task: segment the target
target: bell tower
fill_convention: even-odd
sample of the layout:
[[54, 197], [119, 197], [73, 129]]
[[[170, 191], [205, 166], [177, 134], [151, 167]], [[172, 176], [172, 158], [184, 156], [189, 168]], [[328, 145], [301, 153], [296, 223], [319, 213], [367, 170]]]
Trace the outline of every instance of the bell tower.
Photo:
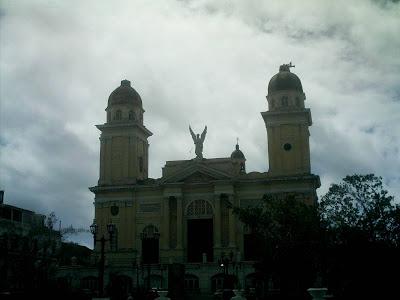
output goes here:
[[152, 134], [143, 124], [143, 115], [144, 111], [140, 95], [131, 87], [130, 81], [126, 80], [122, 80], [121, 85], [110, 94], [106, 110], [107, 114], [107, 123], [95, 126], [101, 131], [100, 140], [100, 172], [98, 184], [101, 185], [133, 184], [138, 180], [143, 180], [148, 178], [148, 152], [149, 144], [147, 140]]
[[304, 174], [310, 174], [310, 169], [309, 128], [312, 124], [311, 113], [309, 108], [305, 108], [304, 102], [306, 98], [302, 88], [301, 80], [294, 73], [290, 72], [290, 68], [293, 67], [292, 63], [281, 65], [278, 73], [272, 77], [269, 83], [267, 99], [268, 103], [268, 111], [261, 113], [267, 129], [269, 166], [269, 174], [273, 176]]

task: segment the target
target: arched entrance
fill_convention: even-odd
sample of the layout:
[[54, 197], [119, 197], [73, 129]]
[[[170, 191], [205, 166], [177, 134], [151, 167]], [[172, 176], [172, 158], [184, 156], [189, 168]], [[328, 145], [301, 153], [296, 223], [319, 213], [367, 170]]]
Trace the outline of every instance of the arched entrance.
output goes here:
[[187, 224], [187, 258], [188, 262], [203, 262], [203, 253], [205, 253], [207, 261], [212, 262], [213, 260], [213, 210], [211, 204], [205, 200], [195, 200], [188, 205], [186, 210]]
[[159, 262], [159, 236], [160, 238], [159, 230], [153, 225], [149, 225], [144, 228], [142, 234], [141, 232], [142, 248], [142, 255], [143, 263], [146, 264], [155, 264]]

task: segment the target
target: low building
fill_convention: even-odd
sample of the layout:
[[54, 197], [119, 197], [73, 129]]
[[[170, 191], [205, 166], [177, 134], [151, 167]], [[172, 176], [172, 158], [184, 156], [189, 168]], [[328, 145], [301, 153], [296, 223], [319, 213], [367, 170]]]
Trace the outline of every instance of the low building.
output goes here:
[[[61, 238], [58, 232], [51, 230], [47, 230], [44, 223], [46, 216], [25, 209], [4, 203], [4, 191], [0, 191], [0, 288], [0, 292], [15, 292], [24, 291], [35, 288], [44, 282], [44, 276], [47, 271], [51, 269], [50, 266], [53, 262], [53, 254], [61, 242]], [[48, 241], [51, 234], [51, 242]], [[53, 264], [53, 271], [55, 265]]]
[[11, 205], [5, 204], [4, 201], [4, 191], [0, 191], [0, 236], [7, 234], [15, 234], [20, 236], [24, 236], [28, 235], [31, 229], [35, 226], [43, 226], [45, 218], [45, 215], [35, 213], [35, 212]]

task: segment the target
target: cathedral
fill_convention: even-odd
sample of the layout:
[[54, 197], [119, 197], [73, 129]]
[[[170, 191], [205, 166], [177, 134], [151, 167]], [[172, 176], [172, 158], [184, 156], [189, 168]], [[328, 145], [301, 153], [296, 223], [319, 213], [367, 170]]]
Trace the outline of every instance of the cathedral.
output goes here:
[[[100, 168], [98, 184], [90, 189], [94, 194], [96, 237], [109, 237], [109, 227], [113, 223], [113, 233], [105, 245], [106, 269], [105, 284], [110, 273], [118, 274], [132, 288], [143, 285], [165, 289], [169, 286], [171, 266], [182, 265], [185, 292], [210, 294], [223, 287], [228, 274], [234, 278], [236, 285], [242, 288], [254, 286], [256, 278], [254, 264], [257, 258], [257, 248], [250, 232], [232, 211], [232, 207], [247, 207], [259, 203], [265, 194], [295, 195], [298, 200], [313, 205], [317, 200], [316, 190], [320, 185], [319, 176], [311, 174], [310, 161], [309, 128], [312, 124], [310, 109], [305, 107], [305, 96], [300, 79], [290, 71], [291, 64], [285, 64], [279, 67], [279, 72], [271, 78], [268, 85], [267, 108], [261, 115], [265, 123], [268, 151], [265, 156], [269, 163], [269, 172], [249, 172], [246, 167], [246, 157], [237, 144], [226, 157], [204, 158], [202, 154], [203, 142], [207, 132], [207, 128], [199, 135], [190, 130], [196, 149], [196, 156], [189, 160], [167, 161], [162, 169], [161, 179], [148, 178], [149, 154], [149, 138], [153, 133], [147, 128], [143, 118], [145, 102], [127, 79], [109, 95], [106, 111], [106, 123], [96, 126], [100, 132]], [[101, 245], [97, 243], [94, 250], [99, 254]]]

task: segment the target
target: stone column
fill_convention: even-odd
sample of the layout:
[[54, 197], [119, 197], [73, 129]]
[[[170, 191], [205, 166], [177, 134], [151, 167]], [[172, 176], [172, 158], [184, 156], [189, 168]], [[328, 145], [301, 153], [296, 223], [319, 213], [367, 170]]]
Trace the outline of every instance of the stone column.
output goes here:
[[221, 246], [221, 203], [220, 194], [215, 194], [214, 197], [215, 212], [214, 213], [214, 248], [220, 248]]
[[[229, 247], [237, 248], [236, 247], [236, 234], [235, 227], [236, 223], [235, 216], [233, 213], [233, 209], [231, 207], [229, 210]], [[235, 205], [234, 201], [234, 197], [233, 195], [229, 195], [229, 201], [233, 206]]]
[[168, 251], [169, 247], [169, 203], [169, 197], [164, 197], [163, 200], [163, 226], [161, 234], [162, 234], [163, 238], [163, 248]]
[[182, 196], [178, 196], [176, 197], [177, 203], [177, 244], [177, 249], [182, 249], [183, 244], [182, 240], [183, 230], [183, 205]]

